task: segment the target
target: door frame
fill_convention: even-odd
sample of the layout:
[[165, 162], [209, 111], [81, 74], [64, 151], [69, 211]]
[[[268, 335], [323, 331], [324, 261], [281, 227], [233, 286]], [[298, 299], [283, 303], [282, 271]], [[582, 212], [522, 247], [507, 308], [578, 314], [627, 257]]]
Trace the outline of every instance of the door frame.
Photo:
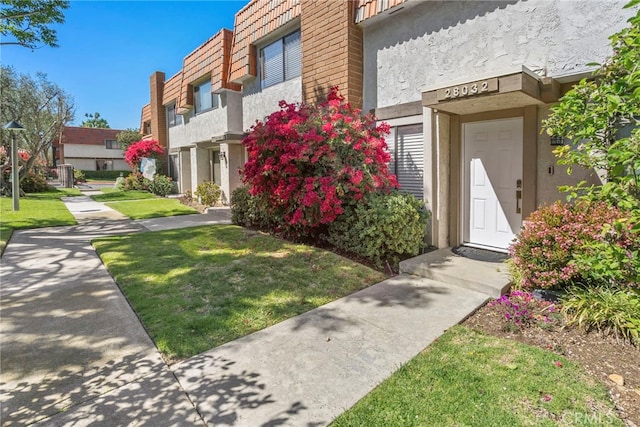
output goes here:
[[[524, 142], [525, 140], [524, 135], [525, 131], [523, 116], [516, 116], [514, 117], [506, 117], [483, 120], [466, 121], [460, 124], [460, 136], [461, 140], [460, 155], [460, 172], [461, 176], [460, 185], [460, 222], [461, 238], [460, 243], [467, 246], [483, 248], [499, 252], [508, 252], [507, 248], [502, 248], [469, 241], [471, 232], [470, 228], [471, 218], [470, 205], [468, 200], [471, 192], [470, 185], [470, 176], [465, 175], [466, 167], [466, 154], [465, 126], [482, 123], [506, 121], [516, 120], [520, 119], [522, 130], [522, 139], [521, 156], [520, 160], [521, 164], [520, 180], [524, 174]], [[520, 227], [525, 216], [521, 213]], [[519, 230], [512, 230], [516, 236]], [[522, 207], [524, 201], [520, 200], [520, 206]]]

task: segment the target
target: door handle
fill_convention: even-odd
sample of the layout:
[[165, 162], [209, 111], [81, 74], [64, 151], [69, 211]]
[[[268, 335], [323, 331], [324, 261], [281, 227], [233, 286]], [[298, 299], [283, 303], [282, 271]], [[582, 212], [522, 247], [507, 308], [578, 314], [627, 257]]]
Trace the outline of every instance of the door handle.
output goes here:
[[517, 187], [516, 194], [516, 213], [521, 213], [521, 208], [522, 190], [522, 181], [521, 179], [517, 179], [516, 184], [516, 189]]

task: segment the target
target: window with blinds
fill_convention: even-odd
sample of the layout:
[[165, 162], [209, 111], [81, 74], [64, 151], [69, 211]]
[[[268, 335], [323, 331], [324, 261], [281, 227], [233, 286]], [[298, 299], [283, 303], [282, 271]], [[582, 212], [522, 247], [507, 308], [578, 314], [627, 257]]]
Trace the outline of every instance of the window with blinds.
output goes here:
[[392, 162], [390, 169], [396, 174], [401, 190], [412, 194], [422, 200], [424, 196], [424, 185], [423, 181], [424, 169], [424, 153], [423, 130], [422, 124], [400, 126], [392, 129], [393, 144], [389, 144], [391, 148]]
[[298, 30], [266, 46], [260, 50], [260, 66], [261, 84], [263, 88], [268, 87], [299, 76], [301, 75], [302, 61], [300, 31]]

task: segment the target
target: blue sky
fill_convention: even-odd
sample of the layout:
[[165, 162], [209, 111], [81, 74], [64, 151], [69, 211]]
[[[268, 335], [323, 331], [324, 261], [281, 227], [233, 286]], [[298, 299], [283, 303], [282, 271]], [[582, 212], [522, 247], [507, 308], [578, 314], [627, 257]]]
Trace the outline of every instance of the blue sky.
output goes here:
[[233, 29], [235, 13], [248, 1], [70, 1], [70, 7], [65, 12], [65, 24], [55, 26], [58, 34], [58, 48], [42, 47], [33, 51], [19, 46], [3, 46], [0, 53], [2, 64], [14, 67], [16, 71], [34, 76], [36, 72], [45, 72], [50, 81], [58, 85], [75, 99], [76, 111], [74, 125], [80, 125], [86, 113], [98, 112], [115, 129], [138, 128], [140, 123], [140, 113], [142, 106], [149, 102], [149, 77], [156, 70], [166, 72], [167, 79], [181, 69], [183, 58], [223, 27]]

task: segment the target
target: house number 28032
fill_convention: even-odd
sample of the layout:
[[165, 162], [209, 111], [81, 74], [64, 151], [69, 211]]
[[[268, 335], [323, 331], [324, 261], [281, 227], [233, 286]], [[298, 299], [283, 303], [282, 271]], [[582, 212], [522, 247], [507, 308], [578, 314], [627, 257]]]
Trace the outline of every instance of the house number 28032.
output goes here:
[[485, 92], [489, 91], [489, 85], [487, 81], [483, 81], [483, 82], [466, 85], [455, 86], [450, 88], [445, 88], [445, 98], [454, 98], [463, 96], [474, 95]]
[[487, 80], [479, 81], [460, 85], [453, 86], [437, 90], [438, 100], [445, 100], [458, 98], [477, 95], [497, 91], [498, 89], [498, 83], [497, 79], [491, 79]]

